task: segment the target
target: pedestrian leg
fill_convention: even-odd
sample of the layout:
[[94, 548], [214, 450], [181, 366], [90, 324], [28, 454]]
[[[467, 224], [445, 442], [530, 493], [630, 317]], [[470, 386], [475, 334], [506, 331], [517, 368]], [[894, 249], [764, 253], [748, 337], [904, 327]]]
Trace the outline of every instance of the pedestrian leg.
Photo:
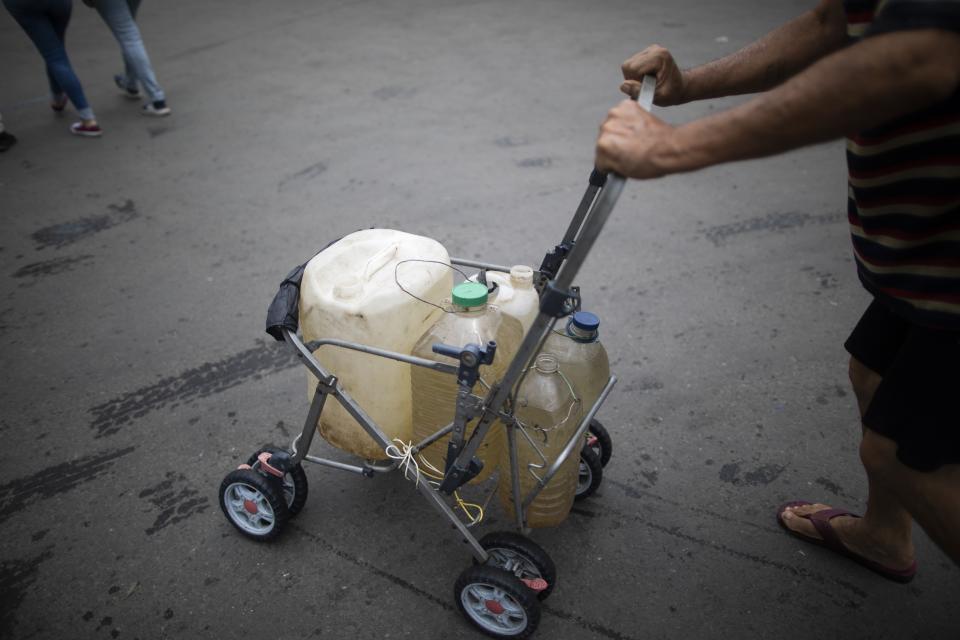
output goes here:
[[128, 4], [127, 0], [99, 0], [96, 5], [97, 10], [114, 35], [120, 46], [124, 58], [127, 87], [132, 88], [137, 81], [145, 92], [151, 103], [165, 100], [165, 95], [157, 81], [138, 27], [134, 19], [134, 13], [140, 3]]

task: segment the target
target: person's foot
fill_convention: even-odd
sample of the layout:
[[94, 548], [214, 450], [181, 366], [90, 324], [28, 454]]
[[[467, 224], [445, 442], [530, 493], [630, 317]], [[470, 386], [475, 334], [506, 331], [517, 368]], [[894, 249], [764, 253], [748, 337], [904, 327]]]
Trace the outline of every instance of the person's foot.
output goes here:
[[5, 152], [11, 147], [16, 144], [17, 140], [15, 136], [6, 131], [2, 131], [0, 134], [0, 152]]
[[171, 113], [171, 109], [166, 104], [165, 100], [160, 100], [156, 101], [150, 102], [143, 106], [142, 111], [143, 115], [158, 117], [162, 116], [166, 116]]
[[50, 106], [53, 111], [57, 113], [62, 113], [66, 106], [68, 100], [66, 94], [59, 94], [61, 95], [51, 97], [51, 101]]
[[86, 121], [82, 122], [76, 122], [71, 125], [70, 130], [74, 135], [85, 137], [99, 137], [103, 134], [101, 127], [94, 121]]
[[114, 75], [114, 81], [117, 88], [123, 96], [129, 99], [135, 100], [140, 98], [140, 91], [136, 86], [130, 87], [125, 77], [120, 75]]
[[[914, 550], [912, 542], [895, 539], [885, 532], [870, 529], [868, 521], [863, 518], [850, 515], [838, 515], [829, 520], [830, 525], [841, 542], [850, 552], [883, 566], [897, 571], [910, 569], [914, 562]], [[823, 539], [811, 520], [807, 517], [815, 513], [831, 509], [828, 505], [817, 503], [797, 506], [787, 506], [780, 517], [782, 524], [789, 530], [802, 536], [818, 540]]]

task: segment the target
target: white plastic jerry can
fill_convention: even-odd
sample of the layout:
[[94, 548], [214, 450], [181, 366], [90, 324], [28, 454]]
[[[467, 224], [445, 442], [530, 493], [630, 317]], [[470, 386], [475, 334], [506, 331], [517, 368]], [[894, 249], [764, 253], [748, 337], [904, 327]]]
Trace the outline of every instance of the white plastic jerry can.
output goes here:
[[[438, 241], [390, 229], [372, 229], [351, 233], [315, 256], [306, 266], [300, 290], [300, 327], [305, 341], [328, 338], [350, 341], [405, 354], [410, 353], [419, 337], [444, 314], [439, 306], [451, 289], [453, 281], [448, 252]], [[398, 438], [406, 442], [412, 438], [411, 365], [335, 346], [321, 346], [314, 354], [327, 371], [337, 377], [341, 386], [377, 424], [389, 439]], [[387, 459], [382, 447], [374, 441], [334, 398], [328, 398], [318, 424], [319, 433], [334, 446], [370, 460]], [[308, 393], [311, 400], [318, 380], [308, 373]]]
[[518, 320], [521, 324], [524, 334], [528, 331], [539, 312], [539, 296], [534, 286], [533, 277], [534, 271], [531, 267], [523, 265], [516, 265], [511, 268], [509, 273], [497, 271], [486, 271], [486, 279], [488, 283], [496, 283], [497, 287], [489, 300], [490, 304], [499, 308], [501, 312]]

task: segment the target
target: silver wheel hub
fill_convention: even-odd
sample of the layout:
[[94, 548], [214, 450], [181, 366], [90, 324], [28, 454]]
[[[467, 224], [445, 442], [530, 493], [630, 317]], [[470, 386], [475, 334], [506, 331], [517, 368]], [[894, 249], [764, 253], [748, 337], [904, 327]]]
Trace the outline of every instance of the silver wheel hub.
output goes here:
[[521, 605], [511, 596], [503, 590], [495, 586], [483, 583], [473, 583], [467, 585], [461, 592], [461, 601], [465, 610], [473, 621], [484, 629], [503, 635], [516, 635], [521, 633], [526, 629], [528, 622], [526, 613]]
[[256, 488], [244, 483], [234, 482], [227, 487], [224, 494], [224, 501], [227, 507], [227, 512], [232, 521], [241, 529], [255, 535], [262, 535], [270, 532], [274, 526], [275, 520], [274, 512], [265, 496]]

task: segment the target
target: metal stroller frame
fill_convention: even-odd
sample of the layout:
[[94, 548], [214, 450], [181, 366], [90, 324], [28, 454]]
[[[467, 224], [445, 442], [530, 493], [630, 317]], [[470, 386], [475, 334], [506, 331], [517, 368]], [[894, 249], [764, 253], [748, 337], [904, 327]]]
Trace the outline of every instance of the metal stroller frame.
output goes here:
[[[460, 537], [469, 545], [477, 566], [492, 562], [503, 574], [482, 575], [477, 583], [505, 592], [509, 597], [495, 607], [489, 602], [501, 602], [480, 597], [481, 606], [458, 591], [457, 602], [462, 612], [484, 632], [495, 637], [526, 637], [533, 633], [539, 619], [539, 601], [552, 591], [555, 569], [545, 552], [523, 536], [529, 533], [524, 512], [570, 456], [580, 452], [592, 420], [616, 383], [616, 376], [611, 376], [594, 404], [587, 410], [571, 437], [546, 471], [527, 495], [521, 495], [518, 432], [540, 453], [543, 464], [526, 466], [542, 470], [547, 460], [512, 415], [516, 390], [558, 318], [565, 317], [579, 308], [579, 291], [572, 283], [608, 219], [626, 183], [619, 175], [605, 175], [593, 170], [587, 188], [560, 244], [546, 255], [536, 276], [541, 308], [502, 379], [492, 384], [484, 399], [472, 394], [480, 366], [492, 362], [496, 345], [434, 345], [434, 352], [459, 360], [459, 365], [444, 363], [341, 340], [323, 339], [304, 344], [294, 328], [281, 327], [283, 337], [318, 381], [301, 433], [293, 440], [288, 453], [274, 449], [260, 455], [252, 468], [273, 482], [282, 482], [305, 461], [370, 477], [402, 468], [424, 498], [453, 525]], [[450, 434], [444, 479], [436, 489], [415, 465], [403, 465], [401, 461], [352, 465], [308, 454], [327, 396], [333, 396], [383, 450], [394, 443], [312, 353], [322, 347], [345, 348], [459, 377], [455, 421], [413, 446], [414, 455]], [[470, 532], [474, 523], [464, 523], [444, 498], [473, 478], [479, 470], [476, 452], [497, 418], [506, 426], [515, 526], [520, 535], [494, 550]], [[496, 581], [508, 580], [510, 574], [543, 579], [539, 582], [523, 580], [521, 589], [528, 589], [533, 599]], [[450, 263], [482, 270], [509, 271], [509, 267], [452, 257]], [[654, 79], [646, 77], [638, 102], [648, 111], [652, 105]], [[221, 505], [232, 523], [253, 538], [228, 511], [226, 489], [230, 474], [221, 486]], [[521, 618], [526, 621], [519, 631], [504, 622]], [[507, 546], [515, 557], [505, 560], [497, 549]], [[523, 608], [522, 614], [508, 611], [511, 602]], [[477, 426], [467, 438], [466, 426], [475, 421]], [[250, 465], [241, 465], [241, 469], [252, 470]], [[472, 605], [479, 613], [468, 611]]]

